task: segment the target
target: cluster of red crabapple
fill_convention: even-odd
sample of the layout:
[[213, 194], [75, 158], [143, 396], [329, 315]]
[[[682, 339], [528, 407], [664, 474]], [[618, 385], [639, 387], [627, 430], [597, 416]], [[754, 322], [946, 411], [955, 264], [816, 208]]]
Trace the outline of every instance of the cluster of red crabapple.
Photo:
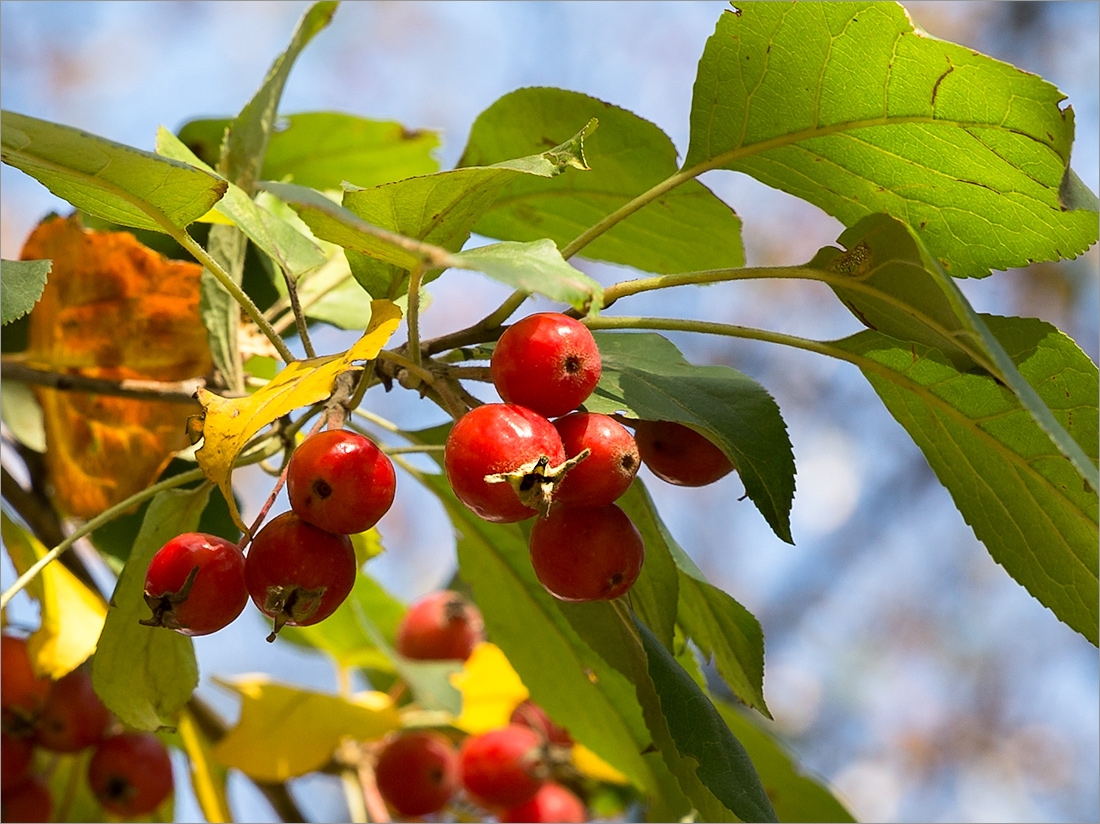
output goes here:
[[456, 421], [445, 444], [445, 465], [448, 481], [459, 500], [478, 516], [490, 522], [511, 523], [539, 516], [531, 528], [529, 543], [531, 563], [538, 579], [553, 596], [566, 601], [611, 600], [625, 593], [635, 582], [644, 560], [644, 543], [638, 530], [615, 501], [628, 489], [643, 461], [659, 478], [678, 485], [699, 486], [716, 480], [732, 470], [732, 463], [718, 447], [690, 427], [667, 421], [630, 420], [634, 435], [611, 416], [579, 410], [598, 383], [603, 368], [595, 339], [585, 325], [564, 314], [548, 312], [529, 315], [506, 329], [492, 352], [490, 374], [503, 403], [488, 403], [475, 408]]
[[86, 775], [89, 789], [104, 809], [119, 817], [132, 818], [152, 813], [174, 789], [171, 763], [166, 746], [152, 734], [122, 730], [95, 693], [87, 666], [82, 666], [55, 680], [35, 674], [25, 638], [5, 632], [0, 638], [0, 678], [2, 713], [2, 785], [0, 795], [3, 821], [46, 822], [52, 820], [54, 803], [47, 779], [50, 759], [36, 759], [36, 751], [69, 755], [92, 748]]
[[[554, 723], [539, 706], [528, 699], [515, 708], [507, 725], [462, 738], [456, 744], [457, 733], [434, 729], [408, 729], [389, 735], [375, 750], [374, 773], [378, 791], [389, 807], [401, 818], [417, 818], [437, 813], [453, 803], [470, 803], [491, 813], [499, 822], [583, 822], [588, 820], [588, 809], [577, 793], [565, 786], [574, 776], [569, 765], [572, 739], [567, 730]], [[414, 603], [402, 618], [396, 633], [395, 648], [403, 657], [424, 660], [465, 660], [484, 638], [483, 620], [477, 608], [458, 593], [445, 590], [428, 594]]]

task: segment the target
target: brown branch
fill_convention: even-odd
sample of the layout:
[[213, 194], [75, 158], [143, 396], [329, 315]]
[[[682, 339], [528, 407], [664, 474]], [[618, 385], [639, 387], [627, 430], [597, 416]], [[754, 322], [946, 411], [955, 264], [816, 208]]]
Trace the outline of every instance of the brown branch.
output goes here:
[[96, 378], [83, 375], [39, 369], [5, 356], [1, 363], [3, 379], [48, 387], [63, 391], [75, 391], [145, 400], [161, 401], [199, 406], [193, 394], [205, 383], [200, 379], [172, 382], [149, 380]]

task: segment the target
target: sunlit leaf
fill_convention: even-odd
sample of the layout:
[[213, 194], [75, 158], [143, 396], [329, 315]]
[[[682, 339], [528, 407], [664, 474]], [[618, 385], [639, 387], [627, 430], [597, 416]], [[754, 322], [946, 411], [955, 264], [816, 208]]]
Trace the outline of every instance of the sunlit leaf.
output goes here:
[[[212, 365], [198, 311], [198, 284], [201, 267], [191, 262], [171, 261], [141, 245], [129, 232], [85, 232], [76, 218], [46, 220], [31, 235], [22, 251], [25, 258], [52, 258], [53, 272], [30, 318], [27, 363], [40, 369], [114, 380], [180, 381], [205, 375]], [[128, 399], [35, 387], [35, 394], [43, 410], [47, 439], [46, 467], [59, 507], [68, 514], [90, 518], [151, 484], [176, 452], [187, 447], [186, 420], [196, 410], [188, 404]]]
[[483, 642], [476, 647], [466, 661], [461, 671], [451, 676], [451, 681], [462, 693], [462, 712], [454, 725], [470, 734], [475, 735], [507, 725], [513, 710], [531, 695], [502, 651], [494, 644]]
[[239, 769], [251, 778], [261, 781], [282, 781], [318, 770], [329, 762], [341, 740], [346, 737], [361, 741], [373, 740], [401, 726], [399, 713], [391, 698], [383, 693], [371, 691], [356, 693], [347, 699], [274, 682], [264, 675], [246, 676], [217, 681], [238, 693], [242, 699], [240, 720], [215, 747], [215, 756], [226, 766]]
[[[622, 108], [576, 92], [553, 88], [522, 88], [506, 94], [481, 113], [474, 123], [459, 166], [484, 166], [529, 153], [562, 140], [590, 117], [599, 120], [600, 128], [585, 141], [585, 155], [590, 171], [548, 180], [521, 176], [510, 182], [491, 209], [476, 223], [474, 230], [489, 237], [527, 242], [548, 236], [562, 249], [606, 216], [677, 172], [677, 151], [671, 140], [658, 126]], [[585, 257], [633, 266], [648, 271], [667, 273], [743, 265], [741, 222], [733, 210], [697, 180], [679, 184], [593, 240], [579, 252]]]
[[850, 227], [869, 213], [885, 212], [907, 222], [918, 232], [951, 276], [986, 276], [991, 271], [1077, 255], [1097, 240], [1100, 227], [1095, 204], [1078, 195], [1069, 206], [1062, 197], [1063, 181], [1076, 179], [1068, 168], [1074, 133], [1074, 114], [1057, 88], [1035, 75], [918, 31], [901, 4], [873, 2], [782, 3], [753, 1], [721, 16], [700, 60], [691, 110], [691, 140], [683, 168], [723, 168], [743, 172], [818, 206]]
[[27, 314], [39, 299], [45, 286], [52, 264], [51, 260], [29, 260], [17, 261], [1, 260], [3, 289], [0, 293], [0, 314], [3, 326]]
[[295, 361], [286, 366], [271, 382], [247, 397], [227, 399], [203, 389], [197, 393], [205, 411], [202, 430], [203, 443], [195, 456], [205, 475], [221, 489], [239, 528], [247, 534], [248, 530], [241, 519], [232, 494], [231, 478], [234, 462], [250, 438], [276, 419], [297, 409], [324, 400], [332, 393], [335, 380], [342, 372], [360, 368], [355, 362], [373, 359], [395, 331], [400, 320], [400, 311], [390, 301], [373, 301], [371, 316], [365, 334], [343, 354]]
[[194, 531], [209, 499], [212, 486], [204, 484], [193, 490], [170, 490], [159, 493], [151, 502], [128, 561], [123, 569], [111, 598], [108, 613], [93, 662], [92, 675], [97, 694], [124, 724], [140, 730], [151, 730], [175, 726], [178, 713], [191, 696], [198, 683], [198, 672], [192, 639], [167, 629], [142, 625], [139, 620], [149, 617], [149, 608], [144, 599], [144, 584], [147, 568], [154, 554], [168, 541], [182, 533]]
[[212, 744], [205, 736], [191, 714], [186, 710], [180, 714], [178, 731], [184, 750], [187, 754], [192, 786], [196, 799], [207, 822], [211, 824], [220, 824], [232, 821], [227, 798], [227, 769], [213, 757]]
[[[28, 650], [37, 671], [56, 680], [73, 670], [89, 657], [95, 649], [108, 610], [101, 598], [91, 591], [57, 560], [46, 565], [25, 591], [40, 604], [40, 626], [28, 639]], [[22, 574], [47, 553], [48, 549], [32, 535], [20, 527], [3, 514], [0, 519], [4, 544], [17, 573]]]
[[225, 182], [196, 168], [72, 128], [7, 111], [2, 111], [2, 160], [39, 180], [56, 195], [82, 210], [117, 224], [160, 232], [166, 231], [161, 221], [182, 228], [204, 215], [225, 192]]

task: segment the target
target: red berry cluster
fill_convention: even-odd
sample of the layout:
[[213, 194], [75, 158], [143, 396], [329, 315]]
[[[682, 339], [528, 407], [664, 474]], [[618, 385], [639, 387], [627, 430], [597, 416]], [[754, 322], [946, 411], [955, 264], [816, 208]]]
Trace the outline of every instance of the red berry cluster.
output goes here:
[[172, 765], [166, 747], [157, 737], [144, 733], [122, 731], [94, 691], [88, 669], [80, 667], [55, 681], [35, 674], [25, 639], [14, 635], [0, 635], [2, 703], [2, 789], [2, 821], [43, 822], [52, 820], [53, 800], [45, 777], [35, 771], [35, 751], [40, 748], [55, 753], [75, 753], [92, 748], [86, 774], [90, 790], [105, 810], [120, 817], [131, 818], [152, 813], [173, 791]]
[[[477, 805], [503, 822], [586, 822], [588, 809], [580, 797], [561, 782], [571, 778], [567, 766], [573, 741], [568, 732], [550, 720], [544, 710], [528, 700], [515, 709], [507, 726], [459, 739], [457, 733], [426, 729], [404, 730], [382, 741], [375, 763], [375, 778], [379, 793], [397, 815], [407, 818], [429, 816], [456, 802]], [[411, 605], [397, 628], [395, 647], [402, 656], [423, 660], [465, 660], [484, 637], [484, 626], [478, 608], [455, 591], [433, 592]]]
[[392, 461], [367, 437], [345, 430], [326, 430], [309, 437], [294, 451], [287, 469], [286, 481], [291, 510], [272, 519], [254, 536], [247, 554], [230, 541], [204, 533], [187, 533], [171, 539], [154, 555], [146, 575], [145, 598], [153, 613], [143, 624], [169, 628], [186, 635], [205, 635], [224, 628], [241, 613], [250, 598], [275, 625], [267, 640], [272, 642], [283, 625], [306, 626], [325, 620], [346, 599], [354, 583], [357, 566], [349, 535], [371, 529], [391, 507], [395, 496], [396, 479]]
[[611, 416], [578, 410], [595, 389], [603, 368], [594, 336], [582, 323], [560, 313], [538, 313], [522, 319], [504, 331], [493, 352], [489, 370], [503, 403], [487, 403], [468, 412], [454, 424], [445, 446], [445, 467], [449, 484], [460, 501], [478, 516], [492, 522], [513, 523], [539, 515], [530, 532], [531, 563], [541, 584], [559, 599], [571, 601], [609, 600], [624, 594], [635, 582], [644, 560], [644, 543], [638, 530], [615, 501], [627, 490], [643, 461], [662, 480], [691, 487], [710, 483], [732, 470], [732, 464], [717, 446], [690, 427], [667, 421], [632, 421], [634, 435]]

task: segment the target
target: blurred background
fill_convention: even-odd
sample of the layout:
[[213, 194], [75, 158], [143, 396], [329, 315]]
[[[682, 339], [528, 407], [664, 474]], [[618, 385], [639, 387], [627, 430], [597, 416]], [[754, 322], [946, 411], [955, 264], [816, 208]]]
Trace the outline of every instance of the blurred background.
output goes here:
[[[746, 341], [673, 337], [691, 362], [734, 365], [773, 393], [786, 419], [798, 466], [792, 547], [774, 536], [732, 475], [703, 490], [648, 484], [672, 533], [710, 578], [757, 615], [767, 635], [765, 693], [779, 733], [805, 769], [827, 781], [862, 821], [1087, 821], [1100, 819], [1100, 680], [1097, 651], [1010, 580], [976, 540], [918, 451], [854, 367], [801, 352]], [[281, 112], [335, 110], [442, 132], [441, 169], [454, 167], [474, 118], [498, 97], [524, 85], [550, 85], [591, 94], [655, 122], [686, 152], [692, 85], [698, 58], [726, 3], [715, 0], [685, 2], [348, 2], [302, 54], [286, 86]], [[294, 2], [3, 2], [0, 6], [0, 95], [3, 108], [65, 124], [151, 151], [158, 125], [174, 130], [195, 117], [235, 115], [253, 94], [309, 4]], [[907, 2], [913, 21], [936, 37], [959, 42], [1047, 78], [1063, 91], [1077, 114], [1073, 167], [1093, 192], [1098, 192], [1098, 10], [1096, 2]], [[730, 322], [827, 339], [859, 331], [852, 317], [813, 284], [746, 282], [631, 298], [622, 311]], [[1100, 339], [1097, 248], [1074, 260], [1006, 272], [961, 285], [978, 311], [1041, 317], [1074, 337], [1095, 362]], [[839, 223], [804, 203], [730, 172], [710, 172], [701, 179], [742, 216], [748, 265], [801, 264], [840, 233]], [[445, 584], [454, 572], [454, 538], [435, 500], [403, 476], [396, 506], [379, 524], [388, 551], [367, 568], [395, 594], [407, 601]], [[323, 659], [287, 644], [266, 645], [260, 614], [250, 609], [229, 629], [197, 640], [203, 695], [232, 721], [238, 705], [210, 676], [263, 670], [292, 683], [334, 691], [337, 677]], [[453, 272], [432, 284], [433, 300], [421, 323], [427, 336], [462, 327], [499, 303], [509, 291], [472, 272]], [[6, 165], [0, 171], [0, 252], [16, 259], [28, 232], [51, 210], [68, 211], [39, 184]], [[401, 390], [368, 398], [372, 410], [411, 429], [444, 422], [441, 411]], [[311, 820], [344, 820], [347, 813], [334, 780], [307, 777], [291, 784]], [[247, 782], [233, 780], [230, 799], [239, 821], [275, 821], [271, 810]], [[235, 474], [250, 519], [272, 485], [269, 477]], [[356, 336], [327, 327], [313, 338], [319, 352], [342, 351]], [[578, 265], [606, 285], [634, 274], [630, 270], [581, 261]], [[181, 779], [176, 820], [202, 818]], [[15, 580], [5, 557], [3, 587]]]

